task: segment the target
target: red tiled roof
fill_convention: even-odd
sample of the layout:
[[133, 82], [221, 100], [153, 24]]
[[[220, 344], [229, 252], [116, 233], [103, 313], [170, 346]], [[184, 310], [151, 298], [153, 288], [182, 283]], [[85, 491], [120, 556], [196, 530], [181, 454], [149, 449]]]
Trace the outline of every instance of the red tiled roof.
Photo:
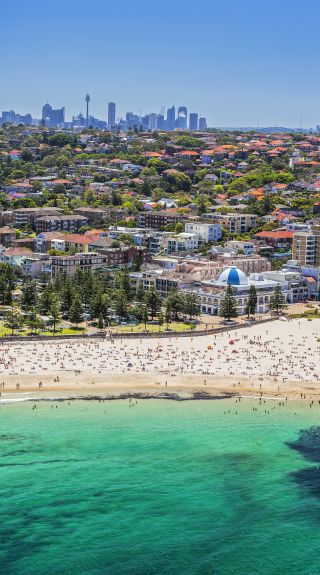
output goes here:
[[279, 230], [281, 231], [261, 231], [254, 235], [257, 237], [265, 238], [284, 239], [292, 239], [294, 234], [293, 232]]
[[27, 248], [8, 248], [4, 253], [5, 256], [14, 256], [31, 255], [29, 254], [33, 252]]

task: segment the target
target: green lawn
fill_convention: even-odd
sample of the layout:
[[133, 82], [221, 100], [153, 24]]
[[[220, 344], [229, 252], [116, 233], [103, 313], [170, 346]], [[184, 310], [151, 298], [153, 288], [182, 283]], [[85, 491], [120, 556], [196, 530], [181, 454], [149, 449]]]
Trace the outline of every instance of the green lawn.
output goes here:
[[[115, 326], [111, 328], [112, 331], [117, 332], [129, 333], [132, 332], [152, 332], [150, 333], [166, 332], [166, 324], [160, 327], [156, 324], [147, 324], [147, 328], [145, 331], [145, 326], [143, 322], [138, 325], [130, 326]], [[169, 325], [169, 330], [173, 332], [177, 332], [190, 331], [192, 324], [184, 322], [171, 322]]]
[[[38, 335], [45, 336], [51, 336], [53, 335], [58, 337], [62, 335], [78, 335], [84, 333], [85, 329], [82, 327], [69, 327], [67, 328], [57, 329], [55, 333], [51, 330], [41, 331]], [[11, 335], [11, 330], [5, 327], [3, 321], [0, 321], [0, 337]], [[32, 334], [30, 334], [30, 330], [26, 328], [14, 333], [14, 335], [28, 336], [32, 337]]]

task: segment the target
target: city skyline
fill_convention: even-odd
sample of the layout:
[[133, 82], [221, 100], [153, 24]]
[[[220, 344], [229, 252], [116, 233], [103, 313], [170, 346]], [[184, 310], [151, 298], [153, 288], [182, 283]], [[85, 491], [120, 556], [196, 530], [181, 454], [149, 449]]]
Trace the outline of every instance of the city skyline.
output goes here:
[[37, 125], [42, 124], [49, 128], [65, 128], [69, 129], [91, 127], [97, 129], [108, 129], [112, 131], [124, 131], [132, 129], [138, 129], [141, 131], [148, 131], [163, 130], [174, 131], [175, 129], [195, 131], [207, 129], [207, 121], [205, 117], [199, 115], [199, 113], [188, 111], [187, 106], [181, 106], [177, 107], [173, 105], [166, 110], [163, 106], [159, 113], [153, 112], [143, 115], [130, 112], [126, 112], [124, 117], [117, 117], [117, 104], [114, 102], [108, 102], [107, 107], [107, 112], [105, 118], [98, 118], [93, 115], [90, 103], [92, 100], [88, 92], [85, 97], [85, 114], [81, 113], [69, 119], [66, 118], [66, 111], [65, 106], [58, 108], [53, 108], [48, 100], [42, 107], [41, 114], [34, 117], [29, 113], [23, 115], [11, 109], [2, 112], [0, 116], [0, 125], [7, 123], [31, 125]]
[[[2, 7], [2, 32], [1, 39], [3, 84], [0, 99], [0, 109], [14, 108], [22, 114], [30, 112], [34, 117], [48, 97], [54, 107], [65, 105], [68, 117], [86, 111], [82, 94], [90, 93], [95, 116], [105, 118], [107, 101], [116, 101], [120, 116], [127, 112], [129, 100], [131, 110], [144, 113], [159, 112], [163, 105], [169, 107], [172, 102], [187, 102], [189, 109], [207, 117], [209, 126], [269, 126], [310, 127], [319, 123], [317, 94], [319, 81], [315, 73], [317, 62], [317, 17], [320, 13], [320, 5], [314, 0], [308, 0], [302, 5], [297, 0], [262, 3], [246, 0], [241, 4], [232, 0], [223, 3], [210, 0], [199, 0], [196, 6], [188, 0], [172, 2], [163, 1], [159, 13], [144, 0], [138, 0], [134, 4], [121, 0], [116, 5], [92, 0], [89, 10], [83, 0], [56, 1], [48, 19], [39, 0], [13, 0]], [[77, 40], [77, 29], [82, 41]]]
[[7, 123], [33, 125], [38, 126], [41, 122], [49, 128], [64, 128], [69, 129], [90, 127], [96, 129], [108, 129], [112, 131], [125, 131], [138, 128], [145, 131], [152, 131], [156, 130], [169, 131], [179, 130], [202, 131], [207, 129], [234, 130], [257, 130], [278, 132], [285, 131], [319, 132], [320, 125], [310, 126], [302, 126], [301, 121], [299, 126], [287, 126], [276, 124], [272, 126], [261, 125], [258, 117], [258, 124], [250, 126], [210, 126], [207, 122], [207, 118], [194, 111], [189, 110], [187, 106], [178, 106], [174, 104], [168, 108], [162, 106], [159, 113], [153, 112], [146, 114], [126, 111], [123, 115], [117, 115], [117, 102], [108, 102], [106, 106], [106, 115], [102, 118], [97, 118], [91, 108], [91, 96], [87, 93], [84, 99], [86, 111], [67, 117], [65, 105], [56, 109], [51, 106], [48, 100], [42, 107], [41, 112], [34, 116], [29, 113], [22, 114], [12, 109], [0, 112], [0, 124]]

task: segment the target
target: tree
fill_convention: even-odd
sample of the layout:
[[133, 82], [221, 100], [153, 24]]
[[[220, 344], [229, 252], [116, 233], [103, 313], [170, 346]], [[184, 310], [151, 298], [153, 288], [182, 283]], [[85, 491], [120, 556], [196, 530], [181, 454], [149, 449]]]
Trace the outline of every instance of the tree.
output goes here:
[[248, 300], [246, 308], [246, 312], [248, 316], [248, 320], [250, 317], [250, 315], [254, 315], [256, 311], [257, 305], [257, 294], [255, 286], [252, 283], [250, 286]]
[[147, 292], [146, 297], [146, 303], [151, 316], [152, 321], [153, 320], [155, 315], [159, 312], [161, 308], [162, 302], [161, 298], [157, 291], [153, 288], [152, 288]]
[[108, 295], [99, 291], [98, 292], [94, 294], [92, 299], [91, 306], [91, 312], [93, 317], [96, 318], [100, 318], [100, 314], [105, 321], [108, 318], [109, 312], [110, 301]]
[[164, 317], [162, 312], [161, 311], [158, 315], [158, 319], [159, 331], [160, 333], [161, 327], [164, 323]]
[[33, 307], [27, 316], [26, 321], [27, 326], [29, 327], [32, 333], [36, 333], [39, 330], [43, 330], [45, 325], [43, 320], [37, 315], [36, 309], [37, 308]]
[[11, 334], [13, 335], [15, 331], [17, 331], [21, 330], [24, 324], [24, 318], [22, 314], [16, 309], [13, 306], [12, 309], [4, 314], [4, 326], [11, 330]]
[[22, 309], [23, 309], [27, 310], [36, 306], [37, 300], [37, 288], [35, 280], [30, 279], [32, 278], [27, 278], [24, 283], [22, 287], [21, 305]]
[[142, 282], [140, 282], [137, 288], [137, 289], [136, 293], [135, 298], [137, 302], [141, 303], [145, 301], [145, 290], [144, 290]]
[[44, 288], [39, 298], [38, 305], [38, 310], [42, 313], [46, 314], [50, 311], [50, 307], [51, 305], [53, 295], [55, 295], [53, 289], [53, 285], [49, 284], [44, 287]]
[[169, 324], [171, 321], [171, 309], [170, 305], [166, 305], [165, 311], [165, 315], [166, 329], [167, 331], [169, 328]]
[[179, 290], [173, 290], [169, 295], [166, 301], [166, 309], [169, 308], [170, 310], [171, 316], [173, 316], [176, 322], [179, 318], [179, 313], [183, 313], [183, 299], [181, 295], [178, 291]]
[[132, 291], [129, 273], [128, 270], [124, 270], [121, 275], [121, 288], [125, 293], [127, 297], [128, 301], [129, 300], [131, 299]]
[[227, 320], [229, 320], [238, 316], [237, 305], [237, 300], [233, 295], [233, 291], [230, 283], [228, 286], [224, 298], [221, 300], [219, 314]]
[[287, 306], [284, 295], [283, 294], [280, 286], [276, 286], [271, 296], [270, 297], [270, 309], [276, 312], [279, 317], [281, 311], [287, 307]]
[[189, 315], [189, 319], [191, 320], [194, 316], [199, 316], [201, 311], [199, 298], [195, 294], [189, 293], [188, 293], [184, 295], [183, 300], [183, 310], [185, 314]]
[[50, 299], [49, 313], [53, 327], [53, 331], [55, 334], [57, 324], [59, 323], [61, 317], [60, 313], [60, 309], [57, 295], [54, 293], [52, 293]]
[[75, 289], [73, 284], [71, 280], [68, 278], [65, 282], [62, 289], [61, 296], [61, 307], [63, 311], [69, 313], [75, 294]]
[[207, 197], [202, 194], [198, 196], [195, 202], [197, 205], [197, 211], [199, 216], [206, 212], [207, 208]]
[[75, 294], [74, 298], [70, 307], [68, 315], [70, 320], [72, 324], [78, 325], [83, 319], [83, 311], [81, 299], [79, 295], [80, 294]]
[[126, 294], [123, 289], [118, 289], [114, 291], [114, 301], [115, 311], [118, 317], [123, 318], [127, 318], [128, 314], [128, 302]]
[[146, 328], [148, 320], [148, 311], [146, 306], [145, 305], [143, 312], [142, 320], [144, 324], [145, 328], [145, 332], [146, 330]]

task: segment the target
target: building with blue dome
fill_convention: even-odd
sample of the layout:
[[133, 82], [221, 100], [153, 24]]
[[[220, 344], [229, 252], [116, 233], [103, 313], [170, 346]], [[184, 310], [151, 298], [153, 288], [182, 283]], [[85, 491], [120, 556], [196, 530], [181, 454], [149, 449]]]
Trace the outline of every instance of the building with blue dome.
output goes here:
[[220, 275], [218, 279], [218, 282], [226, 286], [230, 284], [232, 286], [248, 285], [248, 279], [244, 272], [238, 268], [233, 266], [224, 270]]
[[234, 296], [237, 302], [238, 311], [238, 315], [245, 315], [249, 296], [250, 286], [254, 284], [257, 294], [257, 314], [262, 314], [270, 311], [270, 299], [276, 286], [280, 285], [287, 301], [291, 301], [291, 295], [287, 285], [275, 280], [267, 279], [261, 274], [251, 274], [249, 279], [244, 272], [235, 266], [231, 266], [224, 269], [217, 280], [205, 280], [200, 283], [200, 289], [196, 292], [200, 299], [201, 303], [201, 310], [203, 314], [219, 315], [221, 302], [224, 297], [227, 286], [231, 285]]

